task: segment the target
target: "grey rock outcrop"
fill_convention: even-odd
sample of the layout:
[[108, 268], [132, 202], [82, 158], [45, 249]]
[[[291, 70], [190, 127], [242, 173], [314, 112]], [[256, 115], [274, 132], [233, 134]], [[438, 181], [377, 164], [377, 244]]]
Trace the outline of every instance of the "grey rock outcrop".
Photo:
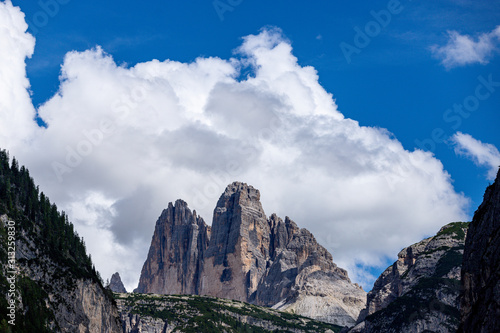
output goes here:
[[[44, 302], [40, 312], [49, 313], [50, 321], [46, 323], [46, 328], [53, 332], [75, 332], [84, 333], [88, 332], [111, 333], [121, 333], [118, 311], [111, 298], [105, 291], [103, 287], [93, 279], [84, 277], [77, 277], [68, 266], [55, 261], [43, 251], [43, 245], [39, 243], [38, 235], [19, 229], [16, 238], [16, 252], [15, 256], [17, 264], [18, 286], [24, 290], [24, 285], [31, 293], [31, 298], [38, 297], [40, 302]], [[15, 225], [14, 221], [10, 220], [6, 215], [2, 215], [0, 219], [1, 229], [7, 224]], [[19, 293], [18, 298], [20, 312], [25, 311], [22, 293]], [[2, 276], [8, 276], [6, 263], [1, 263]], [[22, 325], [18, 321], [15, 327]]]
[[331, 254], [323, 247], [317, 243], [315, 238], [308, 230], [298, 228], [296, 224], [287, 217], [284, 222], [274, 214], [269, 219], [271, 230], [271, 239], [273, 243], [268, 269], [260, 284], [256, 299], [256, 303], [261, 305], [272, 306], [277, 309], [289, 311], [309, 317], [343, 326], [352, 326], [365, 304], [366, 294], [361, 287], [351, 283], [346, 271], [336, 266], [333, 262]]
[[[342, 326], [353, 326], [366, 301], [366, 293], [358, 286], [351, 283], [345, 270], [337, 267], [333, 262], [331, 254], [317, 242], [313, 235], [305, 229], [301, 229], [287, 217], [284, 221], [274, 214], [268, 219], [260, 203], [260, 192], [247, 184], [236, 182], [229, 185], [221, 196], [214, 211], [212, 228], [207, 227], [201, 219], [192, 215], [184, 202], [178, 200], [173, 208], [171, 204], [158, 221], [148, 257], [142, 271], [138, 291], [144, 293], [206, 295], [237, 300], [293, 312]], [[177, 225], [196, 225], [199, 232], [183, 231], [181, 238], [173, 231]], [[182, 218], [168, 218], [179, 205], [190, 223], [181, 223]]]
[[63, 332], [77, 332], [81, 333], [92, 332], [110, 332], [116, 333], [121, 332], [120, 327], [119, 315], [116, 307], [103, 292], [101, 287], [89, 280], [80, 280], [76, 281], [75, 287], [71, 289], [65, 289], [61, 284], [48, 296], [53, 300], [59, 298], [64, 300], [59, 306], [55, 312], [57, 321]]
[[24, 166], [20, 166], [14, 157], [11, 162], [7, 151], [0, 149], [0, 300], [2, 311], [0, 332], [40, 332], [117, 333], [121, 332], [119, 315], [110, 291], [104, 288], [99, 274], [86, 250], [84, 241], [76, 232], [67, 215], [59, 210], [39, 188]]
[[464, 257], [462, 269], [462, 285], [464, 290], [461, 302], [461, 325], [458, 332], [500, 332], [500, 170], [495, 182], [486, 189], [482, 203], [475, 213], [466, 239]]
[[168, 208], [164, 210], [158, 219], [147, 258], [142, 270], [138, 287], [134, 292], [143, 293], [176, 294], [199, 294], [199, 281], [203, 264], [203, 256], [208, 244], [210, 229], [203, 220], [188, 208], [187, 203], [181, 200], [176, 200], [175, 206], [169, 203]]
[[459, 322], [460, 272], [467, 228], [470, 223], [456, 222], [443, 226], [435, 236], [425, 239], [402, 250], [398, 255], [398, 259], [393, 265], [386, 269], [376, 281], [373, 288], [368, 294], [366, 308], [361, 313], [356, 326], [349, 332], [421, 332], [425, 331], [442, 332], [456, 332]]
[[117, 272], [113, 274], [110, 280], [109, 287], [109, 288], [112, 292], [119, 293], [127, 293], [126, 289], [123, 284], [120, 276], [118, 272]]

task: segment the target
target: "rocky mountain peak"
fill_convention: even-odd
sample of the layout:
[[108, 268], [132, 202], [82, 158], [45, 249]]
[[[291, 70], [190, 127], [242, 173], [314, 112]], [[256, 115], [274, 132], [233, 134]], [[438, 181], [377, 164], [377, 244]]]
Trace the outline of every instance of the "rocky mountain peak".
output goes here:
[[196, 211], [190, 212], [192, 211], [188, 208], [188, 204], [183, 200], [179, 199], [175, 201], [175, 206], [171, 201], [168, 205], [168, 208], [163, 211], [159, 218], [159, 223], [167, 223], [173, 226], [178, 225], [205, 224], [201, 217], [197, 216]]
[[109, 286], [110, 290], [116, 293], [127, 293], [126, 289], [123, 284], [119, 274], [118, 272], [117, 272], [113, 274], [110, 280]]
[[205, 224], [204, 220], [189, 209], [187, 203], [182, 200], [176, 200], [175, 205], [169, 203], [168, 208], [163, 211], [157, 221], [148, 256], [142, 270], [138, 288], [134, 291], [142, 293], [183, 294], [197, 294], [204, 253], [207, 247], [211, 228]]
[[232, 192], [232, 193], [244, 191], [254, 191], [258, 193], [260, 193], [258, 189], [256, 189], [251, 185], [249, 185], [246, 183], [238, 181], [235, 181], [230, 184], [227, 185], [225, 190], [224, 193]]
[[256, 201], [260, 201], [260, 191], [252, 186], [242, 182], [235, 181], [227, 186], [224, 191], [220, 198], [230, 197], [234, 194], [239, 193], [244, 194]]
[[227, 186], [220, 198], [214, 211], [212, 226], [212, 233], [209, 245], [204, 258], [204, 275], [202, 279], [201, 292], [203, 294], [234, 299], [242, 301], [247, 301], [251, 299], [266, 268], [266, 263], [269, 256], [269, 225], [260, 201], [260, 191], [244, 183], [235, 182]]
[[213, 296], [247, 302], [293, 312], [339, 325], [353, 325], [366, 301], [366, 293], [358, 286], [351, 283], [345, 271], [334, 264], [330, 253], [316, 241], [315, 237], [306, 229], [301, 229], [287, 216], [284, 221], [275, 214], [267, 218], [260, 201], [260, 191], [251, 186], [237, 181], [227, 186], [220, 197], [214, 210], [211, 228], [207, 227], [201, 218], [191, 212], [184, 201], [179, 200], [163, 211], [157, 222], [149, 253], [141, 274], [138, 292], [166, 294], [192, 294]]

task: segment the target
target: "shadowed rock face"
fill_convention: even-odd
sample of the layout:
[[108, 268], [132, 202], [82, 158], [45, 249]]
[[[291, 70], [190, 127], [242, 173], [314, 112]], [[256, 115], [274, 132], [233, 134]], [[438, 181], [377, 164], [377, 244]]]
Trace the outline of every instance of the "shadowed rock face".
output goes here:
[[121, 280], [120, 276], [118, 272], [117, 272], [112, 275], [109, 286], [110, 290], [116, 293], [125, 293], [127, 292]]
[[353, 325], [366, 301], [366, 293], [358, 286], [351, 283], [345, 270], [339, 268], [333, 263], [331, 254], [323, 247], [317, 243], [313, 235], [305, 229], [301, 229], [287, 217], [284, 221], [274, 214], [268, 219], [260, 203], [260, 194], [258, 190], [244, 183], [235, 182], [229, 185], [221, 196], [214, 211], [212, 228], [207, 227], [202, 219], [191, 213], [186, 203], [180, 200], [163, 212], [157, 223], [150, 250], [142, 271], [138, 291], [144, 293], [206, 295], [243, 301], [290, 311], [339, 325]]
[[157, 221], [148, 256], [142, 270], [138, 288], [133, 291], [141, 293], [177, 294], [198, 294], [200, 273], [203, 265], [203, 254], [207, 247], [210, 233], [210, 229], [203, 220], [188, 208], [187, 203], [181, 200], [177, 200], [174, 207], [170, 202], [168, 208], [164, 210]]
[[500, 179], [500, 170], [495, 182], [486, 189], [483, 201], [475, 213], [466, 239], [462, 272], [462, 285], [464, 290], [461, 302], [461, 326], [458, 332], [500, 332]]

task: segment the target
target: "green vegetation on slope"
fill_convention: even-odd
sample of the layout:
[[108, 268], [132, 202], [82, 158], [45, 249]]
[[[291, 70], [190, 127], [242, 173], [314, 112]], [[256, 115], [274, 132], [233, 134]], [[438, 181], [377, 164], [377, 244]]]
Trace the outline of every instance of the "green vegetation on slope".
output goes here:
[[70, 272], [76, 276], [99, 280], [98, 275], [87, 253], [83, 239], [76, 234], [73, 224], [69, 222], [65, 213], [58, 211], [56, 204], [50, 202], [49, 198], [36, 186], [27, 169], [23, 166], [19, 168], [17, 161], [14, 157], [10, 166], [8, 153], [4, 150], [0, 150], [0, 215], [6, 214], [16, 222], [17, 235], [22, 230], [36, 241], [37, 248], [47, 254], [54, 262], [69, 268]]
[[314, 320], [297, 315], [236, 301], [204, 296], [184, 295], [115, 294], [116, 299], [123, 302], [123, 307], [130, 313], [177, 323], [176, 332], [258, 332], [289, 332], [294, 329], [306, 332], [324, 332], [328, 330], [339, 333], [342, 327]]
[[446, 235], [449, 234], [454, 236], [451, 236], [455, 239], [460, 240], [465, 240], [465, 234], [464, 229], [468, 229], [470, 222], [454, 222], [449, 224], [450, 227], [447, 228], [439, 232], [436, 236]]
[[[17, 246], [28, 239], [34, 242], [27, 247], [35, 246], [32, 250], [37, 250], [37, 256], [30, 259], [21, 259], [17, 261], [17, 266], [44, 267], [45, 263], [42, 258], [47, 258], [60, 268], [53, 274], [52, 279], [63, 279], [67, 288], [71, 287], [76, 279], [89, 279], [101, 285], [102, 281], [91, 260], [87, 254], [84, 241], [76, 234], [73, 224], [69, 222], [65, 213], [58, 211], [57, 207], [35, 184], [27, 169], [23, 166], [19, 167], [17, 160], [13, 158], [11, 163], [7, 151], [0, 149], [0, 215], [6, 215], [15, 222], [15, 236]], [[52, 287], [33, 280], [20, 273], [17, 278], [16, 285], [16, 292], [21, 298], [23, 308], [17, 308], [15, 323], [15, 332], [50, 332], [57, 328], [49, 327], [49, 322], [54, 320], [54, 315], [48, 306], [50, 304], [46, 290]], [[7, 301], [6, 297], [9, 288], [6, 276], [7, 266], [7, 236], [5, 227], [0, 227], [0, 305], [0, 314], [2, 319], [7, 318]], [[2, 320], [0, 324], [0, 332], [9, 332], [10, 327]], [[17, 307], [21, 303], [16, 301]]]

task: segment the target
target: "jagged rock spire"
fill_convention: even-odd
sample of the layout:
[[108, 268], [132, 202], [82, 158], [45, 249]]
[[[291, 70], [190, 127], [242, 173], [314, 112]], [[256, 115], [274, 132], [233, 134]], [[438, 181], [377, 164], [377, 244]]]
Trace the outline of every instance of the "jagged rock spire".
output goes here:
[[287, 217], [284, 221], [274, 214], [267, 218], [260, 201], [260, 192], [252, 186], [239, 182], [228, 185], [220, 197], [214, 210], [212, 228], [207, 227], [201, 218], [190, 212], [185, 201], [179, 200], [164, 211], [157, 222], [149, 253], [141, 274], [138, 292], [168, 294], [196, 294], [228, 298], [268, 306], [275, 306], [283, 310], [289, 309], [301, 314], [340, 325], [353, 325], [366, 301], [366, 293], [359, 287], [351, 283], [345, 271], [334, 264], [330, 253], [320, 245], [309, 231], [300, 228]]

